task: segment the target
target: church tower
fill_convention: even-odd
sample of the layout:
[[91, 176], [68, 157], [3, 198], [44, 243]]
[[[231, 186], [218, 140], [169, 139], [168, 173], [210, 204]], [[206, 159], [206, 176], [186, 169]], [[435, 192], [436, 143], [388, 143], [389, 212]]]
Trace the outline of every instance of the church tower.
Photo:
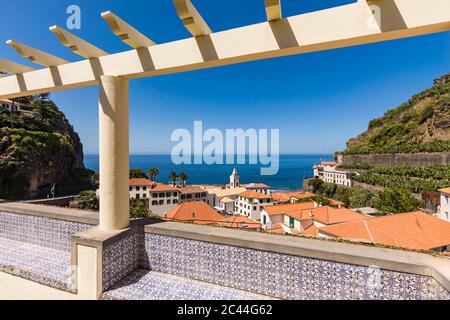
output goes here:
[[239, 176], [237, 171], [235, 167], [234, 169], [231, 176], [230, 177], [230, 188], [239, 188], [240, 186], [240, 176]]

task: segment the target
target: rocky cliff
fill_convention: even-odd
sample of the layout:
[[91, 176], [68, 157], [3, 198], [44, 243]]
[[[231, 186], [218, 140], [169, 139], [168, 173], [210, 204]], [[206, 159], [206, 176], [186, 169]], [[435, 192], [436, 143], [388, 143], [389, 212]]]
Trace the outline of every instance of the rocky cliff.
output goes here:
[[33, 110], [32, 114], [26, 114], [18, 112], [11, 113], [0, 108], [0, 198], [13, 199], [20, 199], [50, 196], [54, 185], [55, 196], [64, 195], [91, 188], [92, 184], [89, 179], [90, 172], [85, 169], [83, 163], [83, 148], [79, 137], [65, 116], [51, 100], [45, 95], [26, 98], [21, 100], [31, 106]]

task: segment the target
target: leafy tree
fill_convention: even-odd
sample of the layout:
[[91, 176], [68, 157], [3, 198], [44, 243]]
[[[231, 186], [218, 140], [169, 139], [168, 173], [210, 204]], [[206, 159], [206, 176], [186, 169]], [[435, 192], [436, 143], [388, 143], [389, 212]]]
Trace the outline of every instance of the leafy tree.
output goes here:
[[146, 173], [142, 169], [138, 168], [131, 168], [129, 173], [129, 177], [130, 179], [137, 178], [143, 178], [148, 179], [148, 177]]
[[70, 202], [69, 207], [78, 209], [98, 211], [99, 209], [99, 202], [95, 191], [83, 191], [76, 197]]
[[313, 189], [313, 193], [321, 193], [322, 191], [322, 187], [324, 182], [322, 180], [318, 179], [312, 179], [314, 180], [310, 180], [309, 184]]
[[24, 121], [21, 115], [16, 112], [10, 112], [8, 116], [7, 116], [10, 126], [11, 129], [15, 129], [17, 127], [21, 127], [24, 123]]
[[38, 99], [34, 101], [32, 106], [33, 108], [33, 112], [38, 119], [40, 120], [41, 124], [45, 122], [45, 121], [49, 119], [51, 113], [49, 109], [49, 103], [46, 101]]
[[130, 207], [130, 217], [133, 218], [144, 218], [149, 216], [150, 215], [150, 211], [149, 210], [146, 206], [144, 202], [141, 200], [137, 200], [133, 202]]
[[155, 181], [157, 176], [159, 173], [159, 169], [157, 168], [151, 168], [148, 173], [149, 176], [152, 181]]
[[400, 213], [416, 211], [420, 208], [421, 202], [414, 198], [413, 194], [404, 188], [396, 187], [398, 188], [385, 188], [385, 190], [374, 197], [373, 202], [375, 208], [381, 212], [386, 213]]
[[337, 189], [337, 185], [333, 183], [324, 182], [322, 186], [322, 192], [327, 196], [331, 197], [335, 194]]
[[372, 190], [368, 189], [361, 189], [363, 190], [357, 189], [353, 189], [350, 196], [350, 206], [353, 208], [371, 207], [372, 205], [372, 200], [374, 196], [374, 192]]

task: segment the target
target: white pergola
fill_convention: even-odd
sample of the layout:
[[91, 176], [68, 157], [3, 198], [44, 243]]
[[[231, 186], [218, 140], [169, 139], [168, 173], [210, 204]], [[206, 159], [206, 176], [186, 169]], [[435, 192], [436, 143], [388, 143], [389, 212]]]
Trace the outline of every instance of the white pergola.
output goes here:
[[[45, 68], [36, 69], [14, 62], [0, 59], [0, 70], [10, 74], [0, 78], [0, 98], [11, 98], [41, 93], [99, 85], [100, 125], [100, 228], [104, 230], [119, 230], [129, 226], [128, 162], [129, 148], [128, 107], [128, 80], [208, 68], [276, 57], [340, 48], [421, 35], [450, 30], [450, 0], [359, 0], [354, 3], [314, 12], [283, 18], [281, 0], [265, 0], [267, 22], [247, 26], [220, 32], [213, 32], [190, 0], [174, 0], [176, 12], [186, 28], [192, 34], [191, 38], [156, 45], [152, 40], [110, 11], [102, 13], [112, 32], [132, 49], [128, 51], [110, 54], [58, 26], [49, 27], [63, 45], [82, 57], [82, 61], [70, 62], [12, 39], [6, 42], [21, 56]], [[377, 5], [379, 12], [373, 12], [371, 5]]]

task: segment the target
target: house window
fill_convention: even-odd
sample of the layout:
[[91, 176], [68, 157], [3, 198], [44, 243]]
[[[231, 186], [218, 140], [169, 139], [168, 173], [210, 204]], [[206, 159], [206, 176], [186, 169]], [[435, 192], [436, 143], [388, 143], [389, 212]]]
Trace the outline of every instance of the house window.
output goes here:
[[143, 196], [143, 198], [147, 198], [147, 195], [145, 193], [141, 196]]
[[159, 196], [160, 198], [164, 198], [165, 196], [165, 194], [164, 193], [160, 193]]
[[178, 200], [176, 199], [174, 199], [173, 202], [173, 204], [178, 204]]
[[136, 194], [136, 199], [140, 199], [140, 194]]
[[175, 191], [173, 194], [173, 197], [177, 197], [177, 193]]
[[166, 193], [166, 197], [171, 197], [171, 193]]
[[158, 198], [158, 194], [157, 193], [153, 193], [152, 196], [154, 198]]
[[136, 186], [136, 191], [140, 191], [140, 186]]
[[159, 205], [164, 205], [164, 200], [160, 200], [159, 203]]
[[132, 191], [132, 187], [130, 185], [129, 190], [130, 191]]
[[171, 200], [169, 200], [171, 199], [167, 200], [167, 204], [171, 204]]
[[158, 201], [152, 201], [152, 206], [157, 206], [158, 205]]

